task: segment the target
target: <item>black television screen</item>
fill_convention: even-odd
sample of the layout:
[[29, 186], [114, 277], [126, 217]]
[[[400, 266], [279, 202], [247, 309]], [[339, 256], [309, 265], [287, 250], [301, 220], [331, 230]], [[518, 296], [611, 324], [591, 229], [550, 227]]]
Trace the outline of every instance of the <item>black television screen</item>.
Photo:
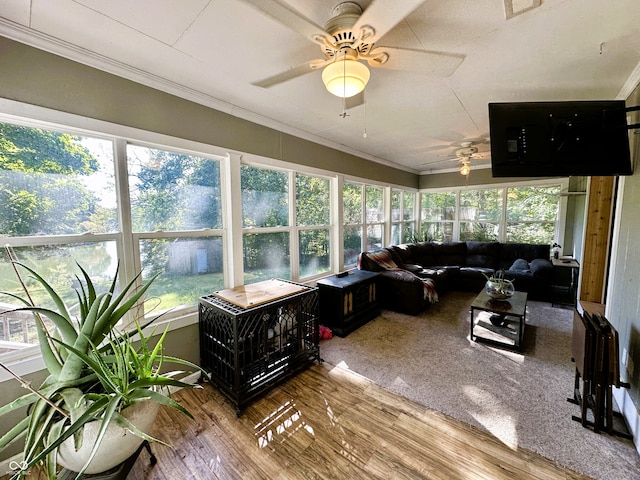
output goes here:
[[633, 174], [630, 155], [625, 102], [616, 100], [606, 101], [525, 102], [515, 103], [489, 103], [489, 112], [492, 173], [494, 177], [604, 176]]

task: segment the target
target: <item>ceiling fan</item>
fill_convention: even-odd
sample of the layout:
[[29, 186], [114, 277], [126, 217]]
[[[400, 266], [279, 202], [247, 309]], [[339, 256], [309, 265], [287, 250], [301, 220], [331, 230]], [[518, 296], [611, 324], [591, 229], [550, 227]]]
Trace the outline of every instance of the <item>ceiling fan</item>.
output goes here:
[[[323, 81], [330, 92], [342, 98], [354, 97], [362, 92], [369, 78], [369, 72], [363, 61], [371, 67], [415, 71], [433, 75], [450, 76], [463, 61], [465, 55], [435, 51], [409, 49], [387, 46], [377, 46], [375, 43], [426, 0], [405, 0], [393, 1], [373, 0], [365, 12], [357, 3], [350, 1], [341, 3], [334, 8], [331, 17], [322, 28], [280, 0], [243, 0], [321, 47], [322, 58], [314, 59], [283, 72], [253, 83], [256, 86], [267, 88], [323, 68]], [[354, 106], [362, 102], [355, 101], [348, 106]]]
[[[484, 155], [478, 152], [478, 148], [474, 146], [473, 142], [461, 142], [460, 148], [456, 149], [454, 159], [458, 159], [457, 165], [460, 165], [460, 174], [467, 176], [469, 175], [471, 169], [470, 167], [471, 159], [476, 158], [480, 158]], [[452, 160], [452, 158], [447, 159], [426, 163], [422, 165], [432, 165]]]

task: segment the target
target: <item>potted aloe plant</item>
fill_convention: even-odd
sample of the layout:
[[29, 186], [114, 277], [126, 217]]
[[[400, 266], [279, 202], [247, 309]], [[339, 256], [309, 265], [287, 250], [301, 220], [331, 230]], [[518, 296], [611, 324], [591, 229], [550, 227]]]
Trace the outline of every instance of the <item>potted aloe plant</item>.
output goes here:
[[[12, 263], [25, 292], [25, 297], [7, 293], [25, 306], [17, 309], [32, 312], [35, 317], [40, 348], [48, 375], [39, 388], [30, 387], [4, 365], [0, 365], [22, 382], [30, 392], [0, 408], [0, 415], [9, 414], [28, 405], [28, 415], [19, 419], [13, 428], [0, 438], [0, 450], [24, 437], [23, 459], [20, 470], [11, 478], [24, 478], [32, 467], [43, 465], [49, 478], [54, 480], [61, 465], [78, 472], [78, 479], [85, 473], [100, 473], [117, 465], [133, 454], [144, 440], [157, 441], [145, 432], [153, 421], [159, 405], [165, 405], [191, 417], [189, 412], [169, 396], [169, 387], [193, 387], [197, 385], [177, 380], [176, 376], [185, 372], [160, 373], [164, 362], [180, 364], [199, 371], [198, 365], [181, 359], [164, 355], [162, 349], [167, 329], [153, 346], [150, 339], [153, 334], [145, 334], [146, 325], [142, 326], [136, 321], [132, 332], [120, 333], [118, 323], [142, 298], [156, 277], [135, 291], [137, 277], [118, 292], [118, 270], [107, 292], [99, 293], [86, 271], [78, 265], [83, 278], [76, 277], [79, 287], [75, 289], [78, 305], [78, 314], [74, 316], [59, 294], [36, 271], [12, 258]], [[34, 304], [18, 270], [25, 270], [45, 289], [56, 308], [45, 308]], [[110, 447], [106, 456], [99, 455], [99, 448], [113, 436], [110, 431], [115, 428], [116, 448]], [[149, 415], [137, 425], [142, 410], [149, 410]], [[117, 457], [116, 452], [121, 451], [126, 443], [131, 443], [129, 450]], [[112, 465], [98, 462], [102, 456], [112, 460]], [[56, 328], [50, 329], [42, 318], [47, 318]], [[86, 456], [80, 460], [73, 458], [82, 452]]]

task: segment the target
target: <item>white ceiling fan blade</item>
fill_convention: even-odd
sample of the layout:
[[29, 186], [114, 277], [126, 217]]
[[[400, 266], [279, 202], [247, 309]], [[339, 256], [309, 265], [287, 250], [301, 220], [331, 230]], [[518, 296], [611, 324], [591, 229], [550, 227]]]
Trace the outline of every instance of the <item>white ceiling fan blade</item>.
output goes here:
[[356, 22], [353, 28], [353, 32], [359, 32], [363, 27], [367, 26], [374, 27], [375, 33], [370, 37], [366, 38], [367, 43], [374, 43], [381, 38], [396, 25], [419, 6], [426, 0], [396, 0], [392, 2], [387, 0], [374, 0]]
[[292, 7], [277, 0], [242, 0], [294, 31], [298, 33], [310, 41], [317, 43], [316, 36], [326, 37], [328, 32], [303, 15], [292, 8]]
[[252, 85], [264, 88], [269, 88], [276, 85], [298, 77], [307, 74], [317, 69], [311, 68], [309, 61], [307, 63], [293, 67], [288, 70], [275, 75], [256, 82], [253, 82]]
[[378, 52], [386, 52], [388, 55], [388, 60], [384, 63], [379, 65], [373, 60], [373, 65], [395, 70], [402, 70], [418, 72], [430, 75], [447, 77], [453, 74], [463, 61], [466, 55], [445, 52], [408, 49], [384, 46], [376, 48], [371, 52], [370, 56], [374, 56]]

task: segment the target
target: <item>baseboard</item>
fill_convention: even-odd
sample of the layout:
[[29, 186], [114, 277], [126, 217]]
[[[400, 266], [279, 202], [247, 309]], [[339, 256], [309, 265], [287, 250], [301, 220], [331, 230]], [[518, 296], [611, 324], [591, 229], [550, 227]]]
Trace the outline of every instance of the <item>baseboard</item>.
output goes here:
[[626, 389], [620, 388], [613, 388], [613, 395], [617, 405], [624, 418], [628, 428], [633, 437], [633, 441], [637, 451], [640, 455], [640, 414]]

